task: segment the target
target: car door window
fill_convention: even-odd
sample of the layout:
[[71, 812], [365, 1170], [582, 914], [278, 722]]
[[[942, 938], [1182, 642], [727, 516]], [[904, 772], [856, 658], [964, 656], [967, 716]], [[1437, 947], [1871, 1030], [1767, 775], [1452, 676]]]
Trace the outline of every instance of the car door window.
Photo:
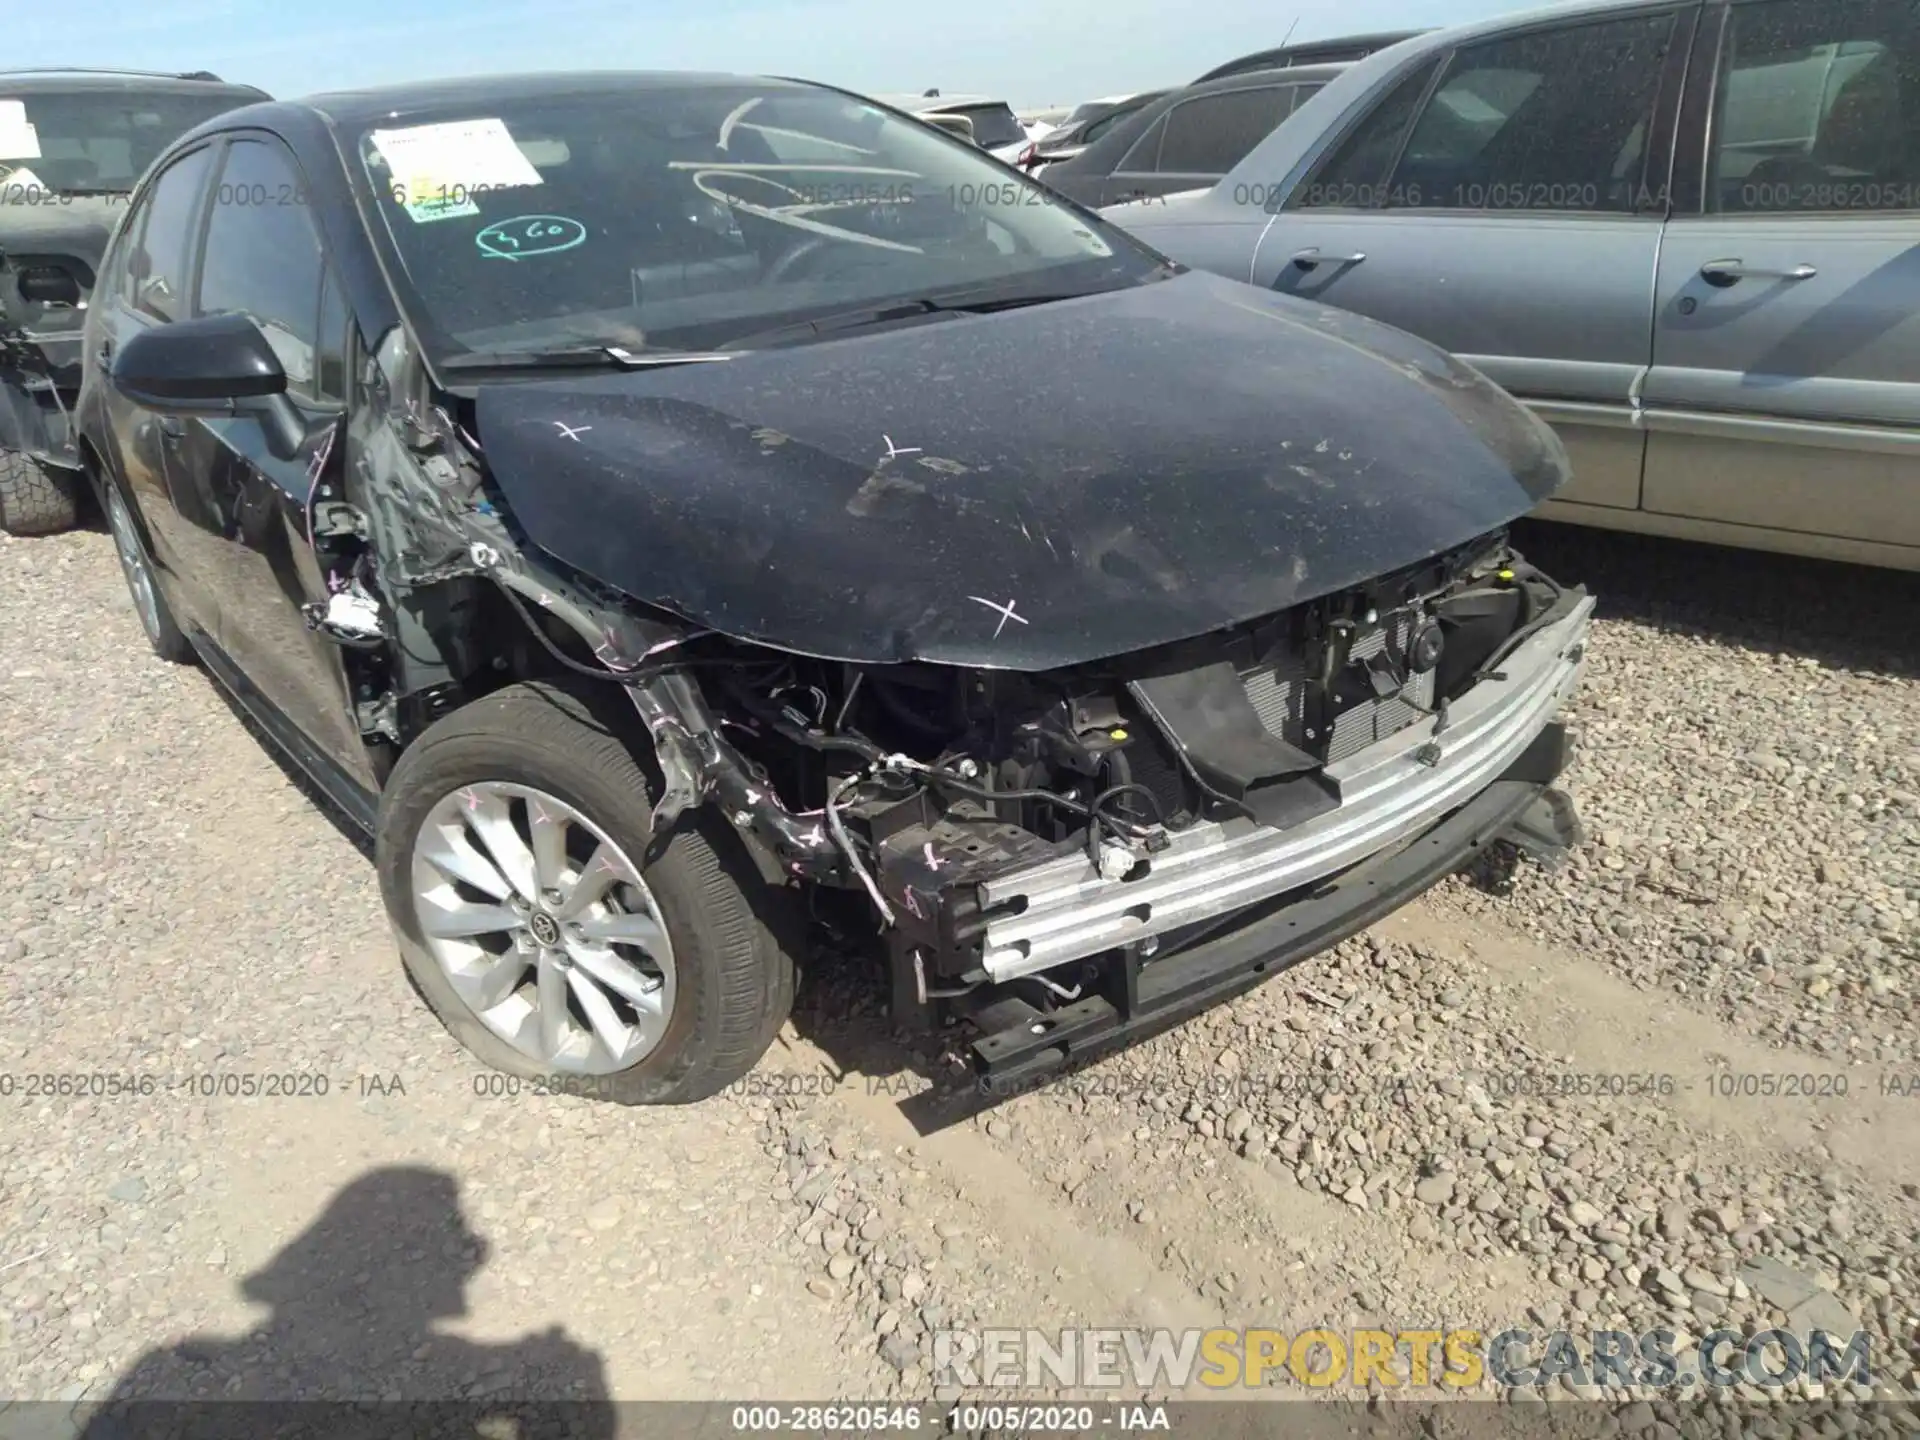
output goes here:
[[1771, 0], [1733, 8], [1729, 15], [1709, 160], [1709, 210], [1719, 213], [1885, 212], [1920, 208], [1920, 11], [1908, 0]]
[[330, 267], [323, 268], [316, 353], [316, 398], [328, 404], [344, 404], [350, 397], [350, 362], [355, 350], [352, 314], [344, 293]]
[[1159, 172], [1222, 175], [1240, 161], [1284, 119], [1291, 109], [1295, 86], [1278, 85], [1244, 89], [1194, 98], [1178, 104], [1169, 112], [1156, 166]]
[[1286, 209], [1379, 209], [1387, 203], [1384, 183], [1435, 75], [1439, 61], [1425, 63], [1394, 86], [1331, 153], [1326, 161], [1286, 199]]
[[143, 240], [142, 232], [151, 206], [144, 200], [130, 211], [116, 231], [103, 258], [100, 283], [95, 292], [100, 299], [108, 298], [131, 307], [136, 300], [137, 260]]
[[1648, 203], [1646, 143], [1666, 57], [1676, 32], [1678, 11], [1603, 22], [1587, 22], [1497, 38], [1456, 51], [1423, 104], [1415, 75], [1395, 89], [1321, 175], [1303, 186], [1299, 207], [1417, 208], [1494, 212], [1632, 213]]
[[289, 392], [317, 399], [321, 296], [325, 266], [322, 240], [308, 208], [304, 181], [290, 156], [276, 142], [237, 139], [228, 148], [214, 192], [203, 255], [195, 314], [244, 313], [258, 325], [287, 373]]
[[1151, 125], [1114, 168], [1114, 173], [1145, 173], [1154, 171], [1157, 167], [1157, 159], [1166, 127], [1166, 116], [1162, 115]]
[[1644, 203], [1645, 142], [1678, 15], [1669, 12], [1595, 24], [1586, 23], [1498, 39], [1458, 51], [1410, 135], [1389, 189], [1419, 190], [1421, 208], [1502, 211], [1634, 212]]
[[156, 178], [145, 203], [144, 225], [138, 243], [133, 247], [130, 279], [132, 303], [137, 310], [155, 320], [169, 322], [186, 317], [191, 259], [212, 153], [211, 146], [192, 152], [172, 164]]

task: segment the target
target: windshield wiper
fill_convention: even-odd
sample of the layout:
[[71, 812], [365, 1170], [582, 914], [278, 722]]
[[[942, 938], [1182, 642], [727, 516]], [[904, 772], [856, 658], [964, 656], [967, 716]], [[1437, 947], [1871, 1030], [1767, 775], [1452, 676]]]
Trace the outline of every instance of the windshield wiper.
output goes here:
[[732, 360], [739, 357], [730, 353], [682, 351], [634, 352], [615, 346], [579, 346], [544, 350], [470, 352], [441, 361], [441, 368], [450, 372], [509, 369], [591, 368], [657, 368], [685, 364]]
[[720, 348], [730, 352], [745, 348], [776, 344], [787, 339], [802, 339], [843, 330], [855, 329], [938, 312], [942, 307], [928, 299], [915, 299], [835, 312], [811, 320], [780, 325], [733, 338]]
[[998, 287], [984, 288], [920, 297], [828, 314], [810, 321], [797, 322], [754, 332], [730, 340], [720, 348], [725, 351], [776, 344], [787, 339], [801, 339], [930, 315], [961, 314], [983, 314], [1076, 298], [1102, 291], [1090, 290], [1009, 293]]

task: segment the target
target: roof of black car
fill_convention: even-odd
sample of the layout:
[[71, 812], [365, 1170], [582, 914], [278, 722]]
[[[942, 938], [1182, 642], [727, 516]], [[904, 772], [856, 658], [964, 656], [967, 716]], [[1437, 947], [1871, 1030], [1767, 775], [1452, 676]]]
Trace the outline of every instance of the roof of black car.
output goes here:
[[1254, 83], [1269, 83], [1281, 79], [1294, 83], [1330, 80], [1352, 66], [1348, 62], [1329, 62], [1310, 65], [1284, 65], [1240, 71], [1170, 90], [1159, 99], [1185, 99], [1197, 94], [1206, 94], [1246, 87]]
[[1347, 63], [1357, 58], [1355, 51], [1371, 53], [1429, 31], [1405, 30], [1328, 38], [1300, 42], [1246, 55], [1213, 68], [1191, 83], [1197, 85], [1256, 71], [1275, 68], [1303, 68], [1308, 65], [1326, 63]]
[[93, 69], [45, 69], [0, 70], [0, 92], [16, 97], [40, 93], [137, 92], [179, 94], [231, 94], [267, 99], [267, 92], [250, 85], [224, 81], [203, 72], [189, 74]]
[[314, 109], [338, 124], [353, 125], [410, 112], [453, 106], [483, 105], [489, 102], [592, 94], [693, 89], [732, 84], [749, 84], [763, 88], [787, 86], [804, 89], [807, 82], [716, 72], [664, 71], [572, 71], [473, 76], [321, 93], [302, 97], [294, 103]]
[[1152, 120], [1175, 105], [1195, 97], [1273, 84], [1278, 81], [1294, 84], [1330, 81], [1351, 67], [1349, 63], [1338, 62], [1312, 65], [1282, 66], [1238, 72], [1168, 90], [1147, 104], [1124, 122], [1125, 126], [1137, 126], [1142, 132]]

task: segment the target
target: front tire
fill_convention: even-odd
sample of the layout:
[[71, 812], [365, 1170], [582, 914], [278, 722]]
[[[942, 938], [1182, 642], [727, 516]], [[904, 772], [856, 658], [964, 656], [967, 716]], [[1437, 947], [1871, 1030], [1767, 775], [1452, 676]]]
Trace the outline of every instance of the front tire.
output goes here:
[[527, 682], [498, 691], [435, 723], [403, 752], [385, 786], [375, 844], [383, 895], [409, 974], [429, 1005], [456, 1039], [492, 1068], [576, 1093], [631, 1104], [685, 1103], [707, 1097], [753, 1069], [790, 1011], [795, 983], [787, 896], [766, 886], [732, 834], [706, 810], [689, 811], [660, 856], [645, 864], [656, 781], [626, 746], [635, 718], [614, 688]]
[[18, 451], [0, 450], [0, 528], [18, 537], [57, 533], [71, 529], [77, 524], [79, 505], [78, 476]]

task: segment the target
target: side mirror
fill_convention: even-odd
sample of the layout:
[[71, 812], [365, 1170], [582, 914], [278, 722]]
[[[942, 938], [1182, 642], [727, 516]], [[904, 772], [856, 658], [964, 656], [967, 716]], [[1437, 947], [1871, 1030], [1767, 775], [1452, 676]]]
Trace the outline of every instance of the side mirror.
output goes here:
[[120, 348], [112, 363], [111, 376], [115, 388], [130, 400], [148, 409], [171, 414], [233, 414], [242, 408], [241, 402], [282, 395], [288, 385], [285, 372], [263, 333], [248, 316], [228, 314], [153, 326], [137, 333]]
[[116, 390], [135, 404], [161, 414], [189, 416], [253, 416], [261, 424], [270, 454], [283, 461], [299, 457], [308, 439], [308, 422], [286, 393], [288, 380], [282, 365], [262, 330], [246, 315], [227, 314], [152, 326], [130, 337], [113, 358], [109, 377]]

